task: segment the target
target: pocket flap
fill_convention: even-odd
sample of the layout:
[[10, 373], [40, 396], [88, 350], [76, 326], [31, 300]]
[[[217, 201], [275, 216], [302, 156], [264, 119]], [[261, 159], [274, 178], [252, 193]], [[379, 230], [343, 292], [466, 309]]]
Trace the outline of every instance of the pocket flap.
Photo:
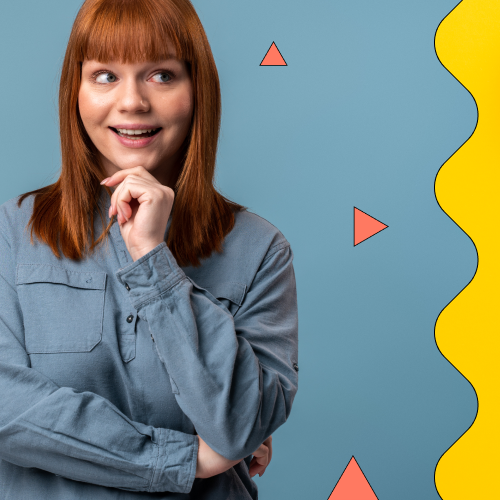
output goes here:
[[223, 298], [227, 299], [231, 301], [239, 306], [242, 304], [246, 291], [246, 285], [238, 282], [221, 282], [205, 286], [200, 285], [211, 293], [214, 297], [218, 298]]
[[25, 284], [41, 282], [46, 282], [63, 284], [79, 288], [99, 290], [105, 289], [106, 272], [83, 272], [71, 271], [61, 267], [54, 266], [47, 264], [17, 264], [16, 284]]

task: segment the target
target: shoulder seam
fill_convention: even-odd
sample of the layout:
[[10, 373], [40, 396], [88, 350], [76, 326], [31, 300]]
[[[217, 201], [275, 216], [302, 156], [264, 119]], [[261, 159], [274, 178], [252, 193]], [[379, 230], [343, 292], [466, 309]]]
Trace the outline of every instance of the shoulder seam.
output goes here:
[[246, 212], [256, 216], [260, 218], [265, 221], [272, 226], [281, 234], [282, 234], [280, 230], [273, 224], [268, 220], [258, 214], [254, 212], [252, 212], [248, 210], [246, 210]]
[[285, 240], [278, 243], [274, 245], [269, 249], [268, 253], [265, 258], [264, 257], [263, 263], [267, 261], [270, 257], [282, 249], [290, 247], [290, 243], [289, 242]]
[[7, 237], [7, 232], [4, 226], [3, 227], [3, 223], [0, 222], [0, 232], [2, 233], [10, 247], [9, 241]]

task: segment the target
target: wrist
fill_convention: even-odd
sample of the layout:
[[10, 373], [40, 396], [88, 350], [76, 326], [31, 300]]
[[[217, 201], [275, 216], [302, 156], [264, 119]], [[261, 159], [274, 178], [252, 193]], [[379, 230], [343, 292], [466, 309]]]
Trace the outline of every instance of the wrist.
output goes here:
[[199, 435], [197, 435], [198, 441], [197, 463], [196, 466], [195, 478], [201, 478], [202, 476], [201, 466], [201, 462], [200, 458], [202, 445], [201, 446], [201, 441]]
[[162, 239], [162, 241], [155, 243], [151, 243], [146, 245], [140, 249], [133, 249], [133, 250], [129, 252], [134, 262], [136, 261], [151, 251], [164, 241]]

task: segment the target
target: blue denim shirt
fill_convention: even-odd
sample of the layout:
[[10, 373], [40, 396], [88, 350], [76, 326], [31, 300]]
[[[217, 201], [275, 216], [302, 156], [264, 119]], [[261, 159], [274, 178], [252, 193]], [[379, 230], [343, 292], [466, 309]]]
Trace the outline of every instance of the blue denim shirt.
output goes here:
[[[288, 419], [298, 386], [298, 323], [296, 287], [291, 246], [280, 231], [264, 219], [247, 211], [236, 213], [235, 227], [225, 238], [222, 254], [215, 252], [198, 267], [180, 267], [164, 242], [133, 263], [116, 221], [107, 242], [81, 262], [55, 257], [50, 248], [35, 238], [33, 246], [26, 228], [33, 206], [33, 196], [29, 196], [18, 209], [16, 197], [0, 206], [0, 500], [133, 500], [141, 498], [218, 500], [257, 499], [257, 486], [247, 473], [252, 452]], [[225, 458], [242, 461], [224, 473], [206, 479], [196, 478], [198, 435]], [[107, 222], [110, 198], [103, 188], [100, 200]], [[100, 217], [96, 216], [96, 236], [102, 233]]]

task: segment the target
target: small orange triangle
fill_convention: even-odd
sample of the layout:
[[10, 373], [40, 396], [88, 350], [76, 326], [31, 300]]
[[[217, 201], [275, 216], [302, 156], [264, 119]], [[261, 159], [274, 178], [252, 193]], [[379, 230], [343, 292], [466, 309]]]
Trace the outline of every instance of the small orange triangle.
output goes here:
[[362, 211], [354, 207], [354, 246], [355, 246], [388, 227], [387, 225], [381, 222]]
[[279, 66], [287, 66], [287, 65], [277, 47], [273, 40], [273, 42], [269, 49], [260, 65], [261, 66], [266, 66], [270, 65]]
[[362, 471], [353, 456], [347, 466], [331, 494], [328, 500], [378, 500]]

